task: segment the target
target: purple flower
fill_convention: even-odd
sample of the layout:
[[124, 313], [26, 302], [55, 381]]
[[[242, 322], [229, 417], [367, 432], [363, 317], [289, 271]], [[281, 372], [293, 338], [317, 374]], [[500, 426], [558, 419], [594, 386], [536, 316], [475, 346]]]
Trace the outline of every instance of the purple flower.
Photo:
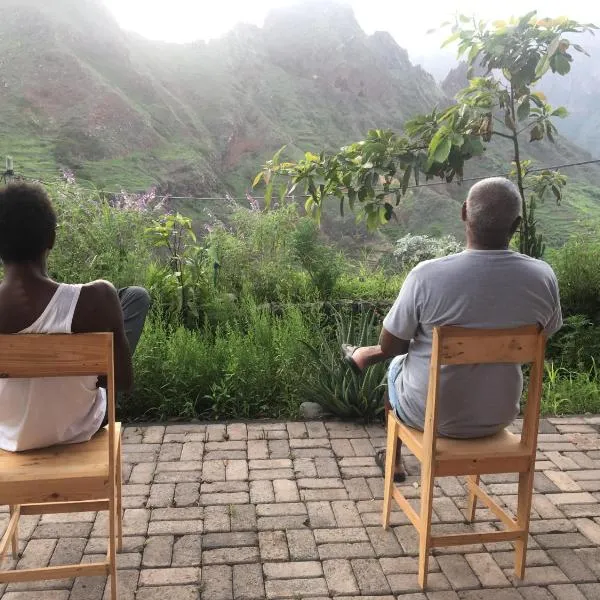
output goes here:
[[61, 170], [62, 178], [69, 184], [73, 184], [76, 182], [74, 173], [69, 169], [64, 168]]

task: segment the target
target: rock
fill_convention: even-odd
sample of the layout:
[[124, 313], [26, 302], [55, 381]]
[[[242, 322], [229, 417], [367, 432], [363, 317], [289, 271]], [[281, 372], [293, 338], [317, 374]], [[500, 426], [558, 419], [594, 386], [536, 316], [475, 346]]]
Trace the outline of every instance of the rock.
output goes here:
[[324, 412], [322, 408], [318, 403], [312, 402], [303, 402], [300, 406], [299, 410], [302, 418], [310, 420], [319, 419], [323, 417]]

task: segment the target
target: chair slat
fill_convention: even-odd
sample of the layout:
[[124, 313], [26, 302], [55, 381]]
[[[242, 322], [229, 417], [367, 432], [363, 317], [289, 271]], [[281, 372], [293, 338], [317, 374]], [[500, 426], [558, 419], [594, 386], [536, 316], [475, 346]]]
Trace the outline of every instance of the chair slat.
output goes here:
[[56, 343], [58, 336], [45, 334], [9, 335], [0, 335], [0, 378], [25, 378], [40, 377], [102, 375], [108, 373], [111, 357], [112, 333], [88, 333], [90, 334], [60, 335], [60, 343]]
[[516, 364], [525, 364], [533, 362], [536, 358], [539, 330], [535, 325], [513, 329], [486, 330], [452, 327], [439, 327], [440, 345], [440, 364], [446, 365], [491, 364], [495, 363]]

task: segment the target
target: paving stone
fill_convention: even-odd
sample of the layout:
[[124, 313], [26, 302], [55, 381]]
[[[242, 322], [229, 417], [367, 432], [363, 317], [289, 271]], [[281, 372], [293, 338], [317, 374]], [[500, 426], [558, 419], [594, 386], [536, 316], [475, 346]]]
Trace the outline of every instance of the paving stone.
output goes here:
[[307, 502], [305, 503], [308, 513], [311, 528], [336, 527], [336, 521], [330, 502], [323, 501], [321, 502]]
[[600, 578], [600, 549], [596, 548], [585, 548], [575, 550], [576, 555], [593, 571], [596, 576]]
[[596, 576], [586, 565], [572, 549], [552, 549], [547, 552], [552, 559], [561, 570], [567, 576], [571, 582], [587, 582], [596, 581]]
[[505, 574], [512, 583], [517, 587], [535, 585], [546, 585], [556, 583], [568, 583], [568, 579], [564, 573], [556, 566], [545, 566], [541, 567], [532, 567], [526, 568], [524, 580], [516, 578], [512, 569], [508, 571], [505, 571]]
[[357, 542], [367, 542], [369, 539], [366, 530], [363, 528], [333, 528], [331, 529], [315, 529], [314, 534], [317, 544], [336, 543], [342, 543], [346, 542], [350, 543]]
[[349, 498], [352, 500], [365, 500], [372, 499], [373, 497], [370, 489], [365, 478], [359, 477], [344, 480], [344, 485], [348, 493]]
[[589, 492], [575, 492], [573, 493], [549, 494], [548, 493], [547, 498], [556, 505], [559, 506], [573, 504], [577, 504], [596, 503], [596, 499]]
[[292, 468], [285, 468], [281, 469], [254, 469], [250, 471], [249, 478], [251, 481], [264, 480], [289, 479], [293, 479], [294, 476]]
[[201, 594], [202, 600], [233, 600], [233, 570], [231, 566], [227, 565], [203, 565], [201, 576]]
[[316, 421], [307, 421], [306, 424], [307, 431], [310, 438], [314, 438], [327, 437], [327, 431], [323, 423]]
[[168, 568], [164, 569], [142, 569], [140, 572], [139, 586], [145, 586], [185, 585], [199, 583], [200, 570], [197, 568]]
[[166, 520], [202, 520], [204, 512], [202, 508], [196, 507], [188, 507], [186, 508], [161, 508], [152, 510], [150, 517], [151, 521]]
[[589, 519], [575, 519], [574, 522], [579, 531], [588, 539], [593, 543], [600, 546], [600, 525], [597, 523]]
[[374, 595], [390, 593], [390, 587], [384, 575], [378, 560], [374, 559], [356, 559], [351, 561], [352, 568], [361, 593]]
[[460, 595], [461, 600], [523, 600], [523, 596], [515, 589], [483, 589], [481, 590], [469, 590], [460, 592], [459, 597]]
[[168, 534], [179, 535], [183, 535], [195, 533], [202, 533], [203, 526], [203, 522], [195, 520], [196, 521], [154, 521], [149, 524], [148, 531], [148, 535], [163, 535]]
[[286, 533], [290, 557], [291, 560], [311, 560], [318, 559], [319, 555], [313, 534], [313, 532], [309, 530], [288, 530]]
[[573, 521], [566, 519], [545, 519], [543, 520], [534, 520], [530, 521], [530, 533], [534, 534], [553, 533], [564, 533], [577, 531], [577, 527]]
[[323, 575], [323, 570], [320, 561], [296, 561], [292, 562], [283, 562], [263, 563], [264, 574], [266, 579], [293, 579], [319, 577]]
[[174, 500], [174, 506], [181, 507], [194, 506], [198, 504], [199, 500], [199, 491], [200, 487], [198, 483], [179, 483], [175, 485]]
[[232, 548], [258, 545], [258, 535], [254, 532], [233, 532], [229, 533], [208, 533], [203, 535], [202, 542], [202, 546], [204, 550], [210, 550], [220, 548]]
[[576, 585], [572, 584], [565, 584], [561, 585], [550, 585], [548, 589], [553, 595], [557, 600], [585, 600], [584, 594], [580, 591]]
[[265, 598], [265, 592], [261, 564], [255, 563], [253, 564], [236, 564], [233, 568], [233, 592], [235, 600], [260, 600]]
[[385, 530], [380, 526], [378, 527], [367, 527], [366, 530], [375, 553], [375, 557], [385, 557], [400, 556], [403, 552], [392, 530]]
[[164, 507], [168, 507], [172, 505], [175, 491], [175, 484], [173, 483], [162, 484], [154, 483], [150, 488], [150, 494], [146, 506], [149, 508]]
[[479, 581], [464, 556], [457, 554], [437, 556], [438, 563], [442, 571], [449, 581], [455, 590], [466, 589], [470, 589], [479, 587]]
[[272, 481], [250, 481], [250, 501], [254, 504], [267, 503], [271, 503], [275, 502], [275, 495]]
[[318, 548], [319, 556], [321, 560], [344, 558], [348, 559], [357, 558], [375, 558], [375, 553], [370, 543], [358, 542], [360, 543], [333, 543], [320, 545]]
[[280, 503], [291, 502], [296, 502], [300, 500], [298, 489], [295, 481], [288, 479], [273, 479], [273, 485], [275, 497], [275, 501]]
[[353, 501], [333, 501], [331, 504], [332, 508], [338, 527], [358, 527], [362, 525], [361, 519], [355, 504]]
[[480, 553], [476, 554], [468, 554], [464, 557], [484, 588], [500, 587], [509, 586], [509, 582], [500, 568], [489, 553]]
[[249, 501], [249, 494], [246, 492], [234, 492], [232, 493], [216, 493], [200, 494], [200, 504], [205, 506], [208, 505], [214, 505], [247, 504]]
[[542, 548], [579, 548], [589, 546], [593, 543], [588, 538], [579, 533], [561, 533], [557, 534], [544, 534], [536, 535], [535, 538]]
[[310, 579], [298, 579], [276, 580], [270, 580], [265, 582], [265, 588], [267, 599], [284, 599], [289, 598], [298, 599], [302, 599], [321, 596], [326, 596], [328, 593], [326, 582], [324, 578], [314, 578]]
[[281, 503], [259, 504], [256, 508], [256, 512], [257, 516], [271, 516], [294, 515], [307, 515], [307, 507], [304, 503], [296, 502], [290, 502], [288, 503]]
[[562, 492], [576, 492], [581, 491], [580, 485], [572, 478], [566, 473], [561, 471], [548, 471], [544, 473], [546, 477], [552, 481]]
[[285, 531], [261, 531], [258, 535], [261, 559], [264, 561], [285, 561], [289, 560], [289, 555], [286, 535]]
[[192, 534], [178, 537], [173, 546], [172, 561], [172, 567], [196, 566], [200, 566], [201, 562], [202, 538], [200, 535]]
[[211, 550], [203, 550], [202, 555], [202, 565], [225, 564], [252, 563], [260, 560], [258, 547], [239, 547], [235, 548], [223, 548]]
[[208, 506], [204, 508], [204, 531], [209, 532], [226, 531], [230, 531], [231, 527], [230, 512], [229, 507], [224, 505], [216, 505], [214, 506]]
[[300, 499], [305, 502], [318, 501], [323, 501], [344, 500], [349, 497], [345, 488], [329, 488], [327, 489], [304, 489], [300, 490]]
[[323, 561], [323, 569], [330, 595], [336, 597], [360, 593], [360, 591], [354, 575], [350, 561], [342, 559], [330, 560]]
[[142, 559], [142, 566], [146, 568], [167, 567], [171, 565], [172, 551], [173, 549], [174, 537], [169, 535], [163, 535], [161, 536], [152, 536], [148, 537], [144, 548]]
[[587, 600], [600, 600], [600, 586], [597, 584], [581, 584], [577, 587], [582, 591], [584, 595]]
[[537, 586], [530, 586], [528, 587], [522, 587], [518, 592], [527, 600], [554, 600], [554, 598], [550, 592], [545, 588]]
[[303, 515], [298, 515], [294, 516], [264, 517], [259, 517], [257, 520], [257, 527], [259, 531], [283, 529], [297, 529], [306, 528], [309, 523], [308, 518]]
[[[392, 574], [385, 576], [392, 591], [404, 600], [406, 594], [410, 594], [421, 590], [418, 581], [417, 574], [409, 573], [411, 574]], [[434, 590], [449, 590], [451, 586], [447, 579], [442, 573], [429, 571], [427, 581], [428, 598], [433, 594], [440, 594]]]
[[[553, 561], [547, 552], [543, 550], [528, 549], [526, 557], [526, 567], [553, 565]], [[514, 567], [515, 557], [514, 550], [511, 543], [509, 551], [493, 552], [492, 555], [497, 564], [503, 569], [508, 569]]]
[[269, 455], [268, 446], [266, 440], [249, 440], [247, 443], [247, 451], [248, 459], [255, 460], [261, 460], [268, 459]]
[[257, 525], [256, 510], [254, 505], [246, 504], [244, 505], [234, 505], [230, 506], [230, 511], [231, 531], [257, 531]]
[[27, 591], [7, 592], [2, 596], [3, 600], [69, 600], [69, 590], [48, 590], [46, 591]]

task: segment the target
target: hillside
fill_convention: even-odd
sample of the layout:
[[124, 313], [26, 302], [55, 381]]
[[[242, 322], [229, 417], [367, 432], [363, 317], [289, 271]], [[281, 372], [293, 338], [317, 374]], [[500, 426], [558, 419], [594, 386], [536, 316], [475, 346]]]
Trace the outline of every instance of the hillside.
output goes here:
[[[99, 0], [3, 0], [3, 17], [0, 23], [0, 155], [13, 154], [16, 171], [30, 177], [50, 177], [62, 167], [73, 169], [80, 181], [88, 181], [109, 191], [142, 190], [156, 184], [160, 192], [201, 195], [243, 194], [262, 161], [286, 143], [291, 157], [309, 149], [333, 149], [364, 136], [371, 127], [399, 129], [408, 117], [451, 100], [430, 74], [410, 62], [407, 54], [388, 33], [364, 34], [350, 9], [335, 2], [316, 2], [272, 12], [263, 28], [238, 26], [222, 39], [183, 45], [152, 42], [122, 31]], [[460, 232], [456, 201], [465, 193], [460, 187], [450, 186], [416, 190], [398, 210], [400, 224], [388, 233], [393, 236], [403, 231]], [[574, 229], [578, 218], [600, 215], [600, 201], [596, 187], [600, 182], [600, 168], [568, 172], [577, 180], [557, 218], [553, 207], [547, 207], [552, 237], [558, 242]], [[564, 140], [556, 145], [531, 146], [531, 155], [543, 165], [585, 159], [588, 155]], [[468, 176], [506, 170], [501, 150], [469, 167]], [[359, 231], [351, 224], [330, 216], [329, 227], [353, 236]]]

